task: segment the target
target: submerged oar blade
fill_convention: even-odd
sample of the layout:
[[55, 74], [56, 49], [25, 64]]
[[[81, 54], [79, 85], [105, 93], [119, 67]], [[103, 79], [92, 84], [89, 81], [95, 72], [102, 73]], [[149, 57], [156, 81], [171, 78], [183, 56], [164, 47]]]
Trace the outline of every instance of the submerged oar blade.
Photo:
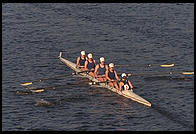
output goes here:
[[26, 86], [33, 84], [31, 83], [33, 82], [30, 82], [21, 84], [19, 85]]

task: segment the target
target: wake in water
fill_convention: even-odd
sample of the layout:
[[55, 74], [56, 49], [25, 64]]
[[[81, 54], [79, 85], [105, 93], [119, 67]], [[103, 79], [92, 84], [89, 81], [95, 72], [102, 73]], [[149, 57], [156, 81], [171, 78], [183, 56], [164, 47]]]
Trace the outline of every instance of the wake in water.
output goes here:
[[166, 117], [172, 121], [181, 125], [186, 128], [191, 129], [191, 131], [194, 130], [194, 125], [190, 124], [190, 122], [183, 120], [179, 120], [183, 118], [179, 118], [180, 116], [175, 113], [171, 113], [156, 105], [152, 105], [152, 108], [156, 111], [162, 115]]
[[36, 106], [40, 106], [38, 107], [42, 106], [46, 106], [44, 107], [51, 106], [53, 105], [53, 103], [50, 103], [50, 102], [43, 99], [42, 99], [38, 101], [37, 102], [35, 105]]

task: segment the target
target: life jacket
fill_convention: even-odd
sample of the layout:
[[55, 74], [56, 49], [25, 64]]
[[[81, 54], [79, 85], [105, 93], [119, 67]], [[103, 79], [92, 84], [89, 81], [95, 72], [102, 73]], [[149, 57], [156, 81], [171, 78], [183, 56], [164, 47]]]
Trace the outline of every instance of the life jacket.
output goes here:
[[80, 56], [80, 61], [79, 62], [80, 66], [84, 66], [86, 60], [86, 56], [83, 60]]
[[99, 75], [104, 75], [106, 70], [105, 65], [104, 66], [102, 69], [99, 63], [98, 74]]
[[94, 59], [91, 64], [88, 60], [87, 68], [89, 69], [89, 70], [96, 67], [95, 66]]
[[108, 71], [108, 77], [113, 80], [115, 79], [115, 75], [114, 71], [112, 72]]
[[130, 86], [127, 79], [124, 81], [121, 79], [120, 81], [124, 83], [123, 87], [122, 85], [122, 90], [125, 90], [125, 86], [127, 90], [131, 87]]

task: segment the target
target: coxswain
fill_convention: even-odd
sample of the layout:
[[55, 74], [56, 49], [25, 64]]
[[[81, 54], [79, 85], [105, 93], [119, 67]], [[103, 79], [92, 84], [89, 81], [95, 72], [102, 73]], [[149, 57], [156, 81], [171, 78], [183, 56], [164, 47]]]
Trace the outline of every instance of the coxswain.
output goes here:
[[88, 74], [93, 77], [94, 77], [94, 72], [96, 64], [95, 60], [93, 60], [93, 57], [91, 53], [89, 53], [88, 56], [87, 60], [85, 62], [85, 66], [84, 64], [85, 68], [84, 70], [89, 71]]
[[85, 51], [81, 51], [81, 55], [77, 58], [76, 63], [76, 68], [80, 68], [83, 72], [85, 70], [85, 66], [84, 68], [85, 64], [86, 59], [87, 60], [85, 55]]
[[132, 88], [133, 90], [133, 86], [131, 82], [131, 81], [128, 80], [126, 74], [124, 73], [122, 73], [121, 77], [122, 75], [122, 79], [120, 81], [119, 85], [120, 91], [126, 90], [130, 90], [133, 91]]
[[117, 88], [115, 89], [119, 89], [117, 81], [120, 81], [120, 79], [117, 74], [117, 73], [114, 69], [114, 65], [115, 64], [111, 63], [109, 64], [109, 68], [106, 72], [106, 78], [108, 81], [108, 85]]
[[96, 65], [94, 74], [96, 78], [100, 81], [104, 81], [108, 80], [106, 79], [106, 75], [105, 74], [108, 69], [108, 65], [107, 65], [103, 62], [105, 61], [103, 56], [102, 58], [101, 56], [100, 60], [100, 64]]

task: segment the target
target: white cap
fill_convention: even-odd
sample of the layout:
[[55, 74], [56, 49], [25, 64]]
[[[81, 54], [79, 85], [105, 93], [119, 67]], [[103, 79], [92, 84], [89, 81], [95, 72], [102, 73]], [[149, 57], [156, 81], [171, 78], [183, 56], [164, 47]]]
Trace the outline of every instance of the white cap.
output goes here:
[[110, 62], [109, 67], [113, 68], [111, 67], [114, 67], [114, 65], [115, 64], [111, 63]]
[[124, 73], [123, 72], [121, 76], [124, 77], [125, 76], [126, 78], [126, 74]]
[[100, 60], [100, 62], [104, 61], [104, 57], [101, 57]]
[[88, 55], [88, 58], [92, 58], [92, 54], [90, 52]]
[[85, 51], [81, 51], [81, 55], [85, 55]]

